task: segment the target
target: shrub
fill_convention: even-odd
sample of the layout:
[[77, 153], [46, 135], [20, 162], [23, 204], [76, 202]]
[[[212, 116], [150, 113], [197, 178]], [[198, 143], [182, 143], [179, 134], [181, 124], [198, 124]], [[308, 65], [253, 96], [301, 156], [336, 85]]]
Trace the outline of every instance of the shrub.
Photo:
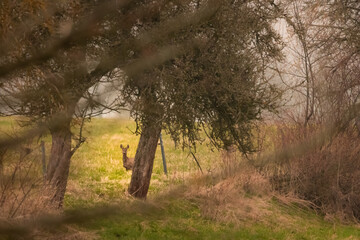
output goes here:
[[41, 154], [39, 146], [30, 146], [19, 145], [18, 147], [11, 149], [2, 149], [0, 156], [0, 218], [9, 220], [23, 218], [27, 216], [35, 216], [46, 210], [49, 205], [47, 190], [43, 180], [41, 161]]
[[[318, 148], [314, 151], [305, 153], [300, 157], [292, 158], [276, 168], [271, 174], [271, 183], [274, 189], [284, 194], [293, 194], [302, 199], [311, 201], [325, 214], [335, 215], [342, 220], [360, 220], [360, 137], [353, 130], [349, 129], [344, 132], [336, 136], [329, 142], [325, 145]], [[300, 141], [306, 141], [310, 131], [299, 127], [294, 128], [286, 127], [279, 127], [279, 134], [276, 142], [278, 147], [286, 148], [290, 144]]]

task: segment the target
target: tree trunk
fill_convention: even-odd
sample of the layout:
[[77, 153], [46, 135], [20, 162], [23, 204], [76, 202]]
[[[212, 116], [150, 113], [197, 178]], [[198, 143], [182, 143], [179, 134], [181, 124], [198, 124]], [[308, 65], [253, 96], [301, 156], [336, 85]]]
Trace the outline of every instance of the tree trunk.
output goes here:
[[46, 179], [49, 184], [54, 192], [53, 193], [51, 201], [55, 204], [55, 207], [61, 208], [63, 204], [63, 201], [66, 189], [70, 165], [70, 160], [72, 155], [71, 148], [71, 140], [70, 121], [66, 121], [60, 125], [55, 128], [50, 130], [52, 137], [52, 144], [50, 157], [48, 166], [47, 171]]
[[154, 159], [157, 146], [161, 130], [161, 126], [157, 124], [153, 125], [147, 125], [143, 128], [135, 157], [135, 161], [130, 184], [128, 191], [134, 197], [142, 199], [146, 199], [150, 183], [153, 166]]

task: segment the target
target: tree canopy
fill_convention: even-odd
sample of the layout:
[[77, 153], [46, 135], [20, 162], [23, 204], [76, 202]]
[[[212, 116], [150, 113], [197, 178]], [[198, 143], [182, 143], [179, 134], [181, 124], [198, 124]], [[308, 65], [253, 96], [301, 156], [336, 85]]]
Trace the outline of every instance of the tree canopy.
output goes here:
[[[276, 19], [276, 11], [265, 1], [239, 2], [223, 1], [215, 16], [202, 24], [184, 29], [171, 39], [172, 43], [182, 41], [187, 38], [195, 38], [204, 44], [188, 54], [178, 57], [155, 69], [140, 74], [133, 78], [128, 78], [121, 93], [124, 97], [125, 103], [131, 107], [133, 116], [140, 126], [147, 121], [159, 121], [177, 143], [181, 140], [183, 146], [193, 146], [199, 138], [199, 133], [201, 129], [206, 131], [208, 136], [216, 147], [226, 148], [235, 143], [244, 154], [253, 150], [251, 143], [251, 130], [254, 120], [260, 119], [262, 110], [274, 110], [280, 95], [275, 86], [267, 82], [264, 72], [273, 59], [279, 58], [280, 52], [279, 38], [272, 29], [271, 22]], [[204, 2], [198, 0], [198, 5], [192, 7], [196, 9]], [[149, 120], [149, 116], [154, 117]]]

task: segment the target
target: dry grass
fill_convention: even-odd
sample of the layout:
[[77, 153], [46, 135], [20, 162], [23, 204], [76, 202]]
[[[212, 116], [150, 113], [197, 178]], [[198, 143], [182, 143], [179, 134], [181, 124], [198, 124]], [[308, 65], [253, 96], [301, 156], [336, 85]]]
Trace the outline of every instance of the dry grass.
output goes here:
[[27, 145], [12, 149], [8, 149], [1, 159], [3, 163], [0, 176], [0, 218], [5, 219], [11, 219], [18, 221], [22, 219], [35, 217], [45, 212], [49, 212], [51, 208], [49, 198], [50, 195], [44, 183], [41, 162], [41, 154], [38, 150], [37, 145], [32, 145], [32, 149]]
[[[306, 153], [299, 157], [295, 157], [269, 171], [273, 188], [282, 194], [295, 196], [298, 198], [312, 202], [312, 207], [318, 209], [330, 219], [340, 219], [344, 221], [358, 221], [360, 218], [360, 213], [359, 209], [360, 203], [360, 184], [358, 180], [360, 177], [360, 141], [359, 135], [350, 128], [334, 137], [325, 146], [320, 146], [313, 151]], [[277, 142], [279, 147], [284, 147], [297, 141], [304, 141], [311, 131], [298, 128], [283, 128], [280, 132]]]
[[245, 161], [241, 159], [241, 155], [235, 151], [230, 152], [224, 152], [222, 155], [223, 166], [219, 169], [217, 173], [211, 173], [204, 177], [197, 178], [192, 182], [190, 190], [184, 195], [189, 199], [195, 199], [200, 203], [201, 213], [204, 217], [221, 222], [226, 223], [240, 224], [246, 222], [255, 222], [262, 221], [267, 216], [271, 214], [269, 210], [269, 201], [272, 196], [271, 189], [269, 181], [262, 176], [257, 170], [252, 167]]

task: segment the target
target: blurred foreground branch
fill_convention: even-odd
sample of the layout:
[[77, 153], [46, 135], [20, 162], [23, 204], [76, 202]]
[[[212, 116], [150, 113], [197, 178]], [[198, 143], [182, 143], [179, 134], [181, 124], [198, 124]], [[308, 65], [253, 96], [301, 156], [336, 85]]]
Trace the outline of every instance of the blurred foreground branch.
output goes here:
[[34, 64], [38, 64], [46, 61], [53, 57], [55, 57], [60, 50], [65, 50], [71, 47], [75, 43], [84, 44], [86, 39], [97, 34], [96, 28], [96, 24], [100, 22], [104, 17], [110, 13], [114, 12], [121, 8], [125, 7], [133, 1], [127, 0], [112, 0], [104, 3], [94, 9], [94, 13], [82, 20], [80, 24], [76, 27], [73, 27], [70, 33], [63, 37], [52, 43], [46, 48], [42, 50], [36, 49], [32, 56], [24, 59], [13, 62], [0, 66], [0, 76], [1, 82], [7, 81], [4, 77], [13, 72], [24, 68]]

